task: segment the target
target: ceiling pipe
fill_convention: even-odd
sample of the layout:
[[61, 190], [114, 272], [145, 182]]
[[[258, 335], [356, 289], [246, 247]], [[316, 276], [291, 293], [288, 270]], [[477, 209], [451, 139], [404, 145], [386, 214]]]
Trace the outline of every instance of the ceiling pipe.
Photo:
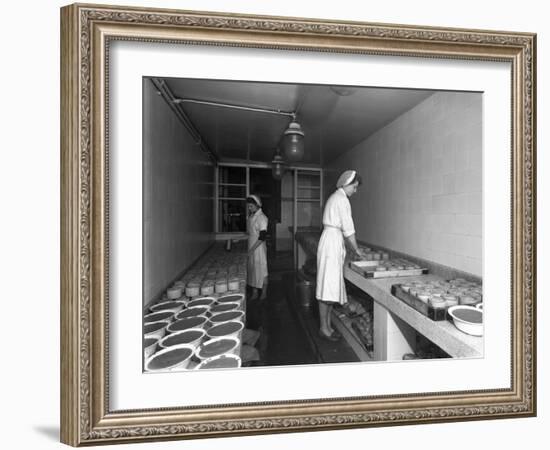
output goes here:
[[283, 111], [279, 109], [273, 109], [254, 107], [245, 106], [226, 103], [217, 102], [211, 101], [206, 101], [188, 98], [174, 98], [173, 102], [177, 104], [184, 103], [190, 103], [206, 105], [211, 106], [216, 106], [229, 108], [247, 111], [268, 113], [272, 114], [283, 115], [290, 117], [294, 120], [296, 119], [296, 112], [291, 112]]
[[[173, 102], [178, 105], [184, 103], [188, 103], [228, 108], [246, 111], [283, 115], [292, 118], [287, 128], [285, 129], [281, 140], [285, 155], [291, 162], [300, 161], [304, 155], [304, 133], [296, 120], [297, 110], [292, 112], [278, 109], [260, 108], [213, 101], [208, 101], [189, 98], [174, 98]], [[303, 99], [297, 107], [302, 107]]]
[[167, 102], [175, 113], [178, 118], [187, 129], [195, 143], [200, 146], [202, 151], [206, 153], [214, 163], [217, 163], [219, 159], [216, 153], [212, 151], [202, 138], [202, 137], [181, 106], [174, 102], [175, 97], [164, 80], [157, 78], [151, 78], [151, 80], [156, 89], [158, 94], [162, 96]]

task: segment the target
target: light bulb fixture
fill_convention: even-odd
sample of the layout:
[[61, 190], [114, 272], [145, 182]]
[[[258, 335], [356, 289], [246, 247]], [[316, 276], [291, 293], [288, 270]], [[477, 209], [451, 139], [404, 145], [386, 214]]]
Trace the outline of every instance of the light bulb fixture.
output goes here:
[[353, 94], [357, 91], [357, 88], [352, 87], [348, 86], [330, 86], [330, 89], [335, 93], [340, 96], [349, 96]]
[[272, 161], [272, 174], [273, 178], [277, 180], [281, 180], [283, 177], [286, 170], [286, 163], [280, 153], [279, 149], [277, 149]]
[[299, 161], [303, 159], [304, 153], [304, 133], [301, 128], [300, 124], [293, 119], [293, 120], [288, 127], [284, 132], [282, 145], [287, 159], [293, 162]]

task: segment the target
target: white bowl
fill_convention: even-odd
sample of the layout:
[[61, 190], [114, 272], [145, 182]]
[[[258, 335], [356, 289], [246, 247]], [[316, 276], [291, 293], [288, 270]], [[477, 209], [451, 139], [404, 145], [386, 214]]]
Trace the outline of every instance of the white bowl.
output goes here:
[[164, 302], [153, 305], [149, 308], [151, 312], [166, 311], [170, 311], [174, 313], [176, 313], [180, 311], [185, 306], [185, 302], [181, 301], [176, 301], [172, 300], [170, 301]]
[[[456, 305], [448, 308], [448, 313], [452, 318], [455, 325], [458, 329], [465, 333], [476, 336], [483, 336], [483, 311], [473, 306], [461, 305]], [[465, 314], [472, 317], [472, 319], [463, 315]], [[475, 318], [480, 318], [478, 323]]]
[[242, 305], [239, 303], [217, 303], [217, 304], [210, 306], [209, 313], [211, 315], [219, 314], [219, 313], [231, 311], [239, 309]]
[[[225, 369], [236, 368], [241, 367], [241, 359], [239, 356], [232, 354], [223, 354], [216, 357], [204, 360], [195, 367], [199, 370], [204, 369]], [[225, 366], [228, 362], [230, 365], [229, 367]]]
[[168, 325], [166, 330], [170, 333], [174, 333], [178, 331], [182, 331], [193, 328], [204, 328], [207, 322], [207, 318], [203, 316], [196, 316], [194, 317], [186, 318], [172, 322], [170, 325]]
[[[206, 333], [209, 338], [214, 339], [221, 337], [234, 337], [239, 338], [244, 328], [243, 322], [239, 321], [231, 321], [213, 325], [215, 326], [210, 327]], [[222, 334], [218, 334], [223, 331], [224, 327], [227, 328], [231, 328], [231, 331], [227, 331]]]
[[164, 336], [166, 332], [166, 328], [170, 322], [168, 321], [160, 321], [156, 322], [152, 322], [144, 325], [144, 338], [155, 338], [160, 339]]
[[[205, 331], [200, 328], [191, 328], [184, 330], [175, 332], [164, 336], [158, 343], [161, 348], [167, 348], [172, 347], [178, 345], [187, 345], [191, 347], [196, 348], [201, 342], [205, 335]], [[192, 337], [192, 340], [187, 339]]]
[[184, 309], [177, 314], [175, 316], [175, 320], [180, 320], [184, 318], [194, 317], [199, 316], [204, 316], [208, 313], [209, 307], [210, 306], [195, 306], [197, 307], [192, 307]]
[[235, 303], [242, 302], [244, 299], [244, 295], [239, 293], [240, 294], [232, 294], [224, 295], [220, 296], [217, 300], [218, 303]]
[[[211, 339], [207, 341], [203, 342], [203, 344], [195, 350], [195, 356], [201, 361], [214, 358], [223, 354], [236, 354], [239, 348], [240, 340], [236, 338], [232, 337], [218, 337], [220, 338]], [[221, 341], [228, 341], [227, 344], [220, 348], [216, 348], [223, 345]]]
[[157, 348], [159, 341], [157, 338], [148, 338], [144, 339], [144, 355], [146, 361], [152, 354], [154, 354]]
[[144, 317], [144, 323], [148, 323], [160, 321], [172, 321], [174, 314], [172, 311], [165, 310], [163, 311], [159, 311], [147, 314]]
[[216, 302], [215, 298], [211, 297], [200, 297], [190, 301], [187, 303], [187, 307], [190, 308], [200, 306], [209, 306]]
[[243, 319], [244, 313], [243, 311], [236, 310], [227, 311], [215, 314], [210, 317], [210, 322], [212, 326], [223, 323], [233, 321], [240, 321]]
[[[176, 345], [161, 350], [154, 354], [146, 361], [145, 368], [148, 371], [167, 371], [185, 369], [189, 364], [190, 360], [194, 353], [194, 348], [187, 345]], [[159, 358], [166, 357], [166, 355], [171, 353], [184, 353], [184, 355], [171, 362], [166, 362], [158, 366], [159, 362]]]

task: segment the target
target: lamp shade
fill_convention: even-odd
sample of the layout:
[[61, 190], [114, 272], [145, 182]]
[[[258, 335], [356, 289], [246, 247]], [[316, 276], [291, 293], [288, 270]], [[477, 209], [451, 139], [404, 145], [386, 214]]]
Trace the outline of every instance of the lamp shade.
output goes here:
[[274, 156], [272, 163], [272, 174], [273, 178], [277, 180], [281, 180], [286, 170], [286, 163], [283, 158], [280, 154], [278, 150], [277, 152]]
[[287, 159], [294, 162], [302, 160], [304, 155], [304, 134], [299, 123], [293, 121], [289, 124], [288, 128], [284, 131], [284, 135], [282, 144], [284, 151], [285, 155]]

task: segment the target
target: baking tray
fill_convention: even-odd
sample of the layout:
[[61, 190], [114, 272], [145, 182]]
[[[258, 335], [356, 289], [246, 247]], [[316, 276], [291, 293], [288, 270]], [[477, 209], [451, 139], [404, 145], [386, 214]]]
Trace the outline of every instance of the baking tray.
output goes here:
[[374, 260], [376, 261], [354, 261], [350, 262], [350, 268], [354, 271], [360, 274], [366, 278], [389, 278], [398, 277], [417, 276], [427, 274], [428, 270], [427, 268], [409, 269], [396, 270], [376, 271], [376, 267], [383, 261]]
[[447, 319], [447, 308], [434, 308], [430, 305], [421, 301], [414, 296], [406, 292], [401, 289], [401, 284], [396, 284], [391, 286], [391, 293], [400, 300], [410, 306], [417, 311], [434, 321], [442, 321]]

